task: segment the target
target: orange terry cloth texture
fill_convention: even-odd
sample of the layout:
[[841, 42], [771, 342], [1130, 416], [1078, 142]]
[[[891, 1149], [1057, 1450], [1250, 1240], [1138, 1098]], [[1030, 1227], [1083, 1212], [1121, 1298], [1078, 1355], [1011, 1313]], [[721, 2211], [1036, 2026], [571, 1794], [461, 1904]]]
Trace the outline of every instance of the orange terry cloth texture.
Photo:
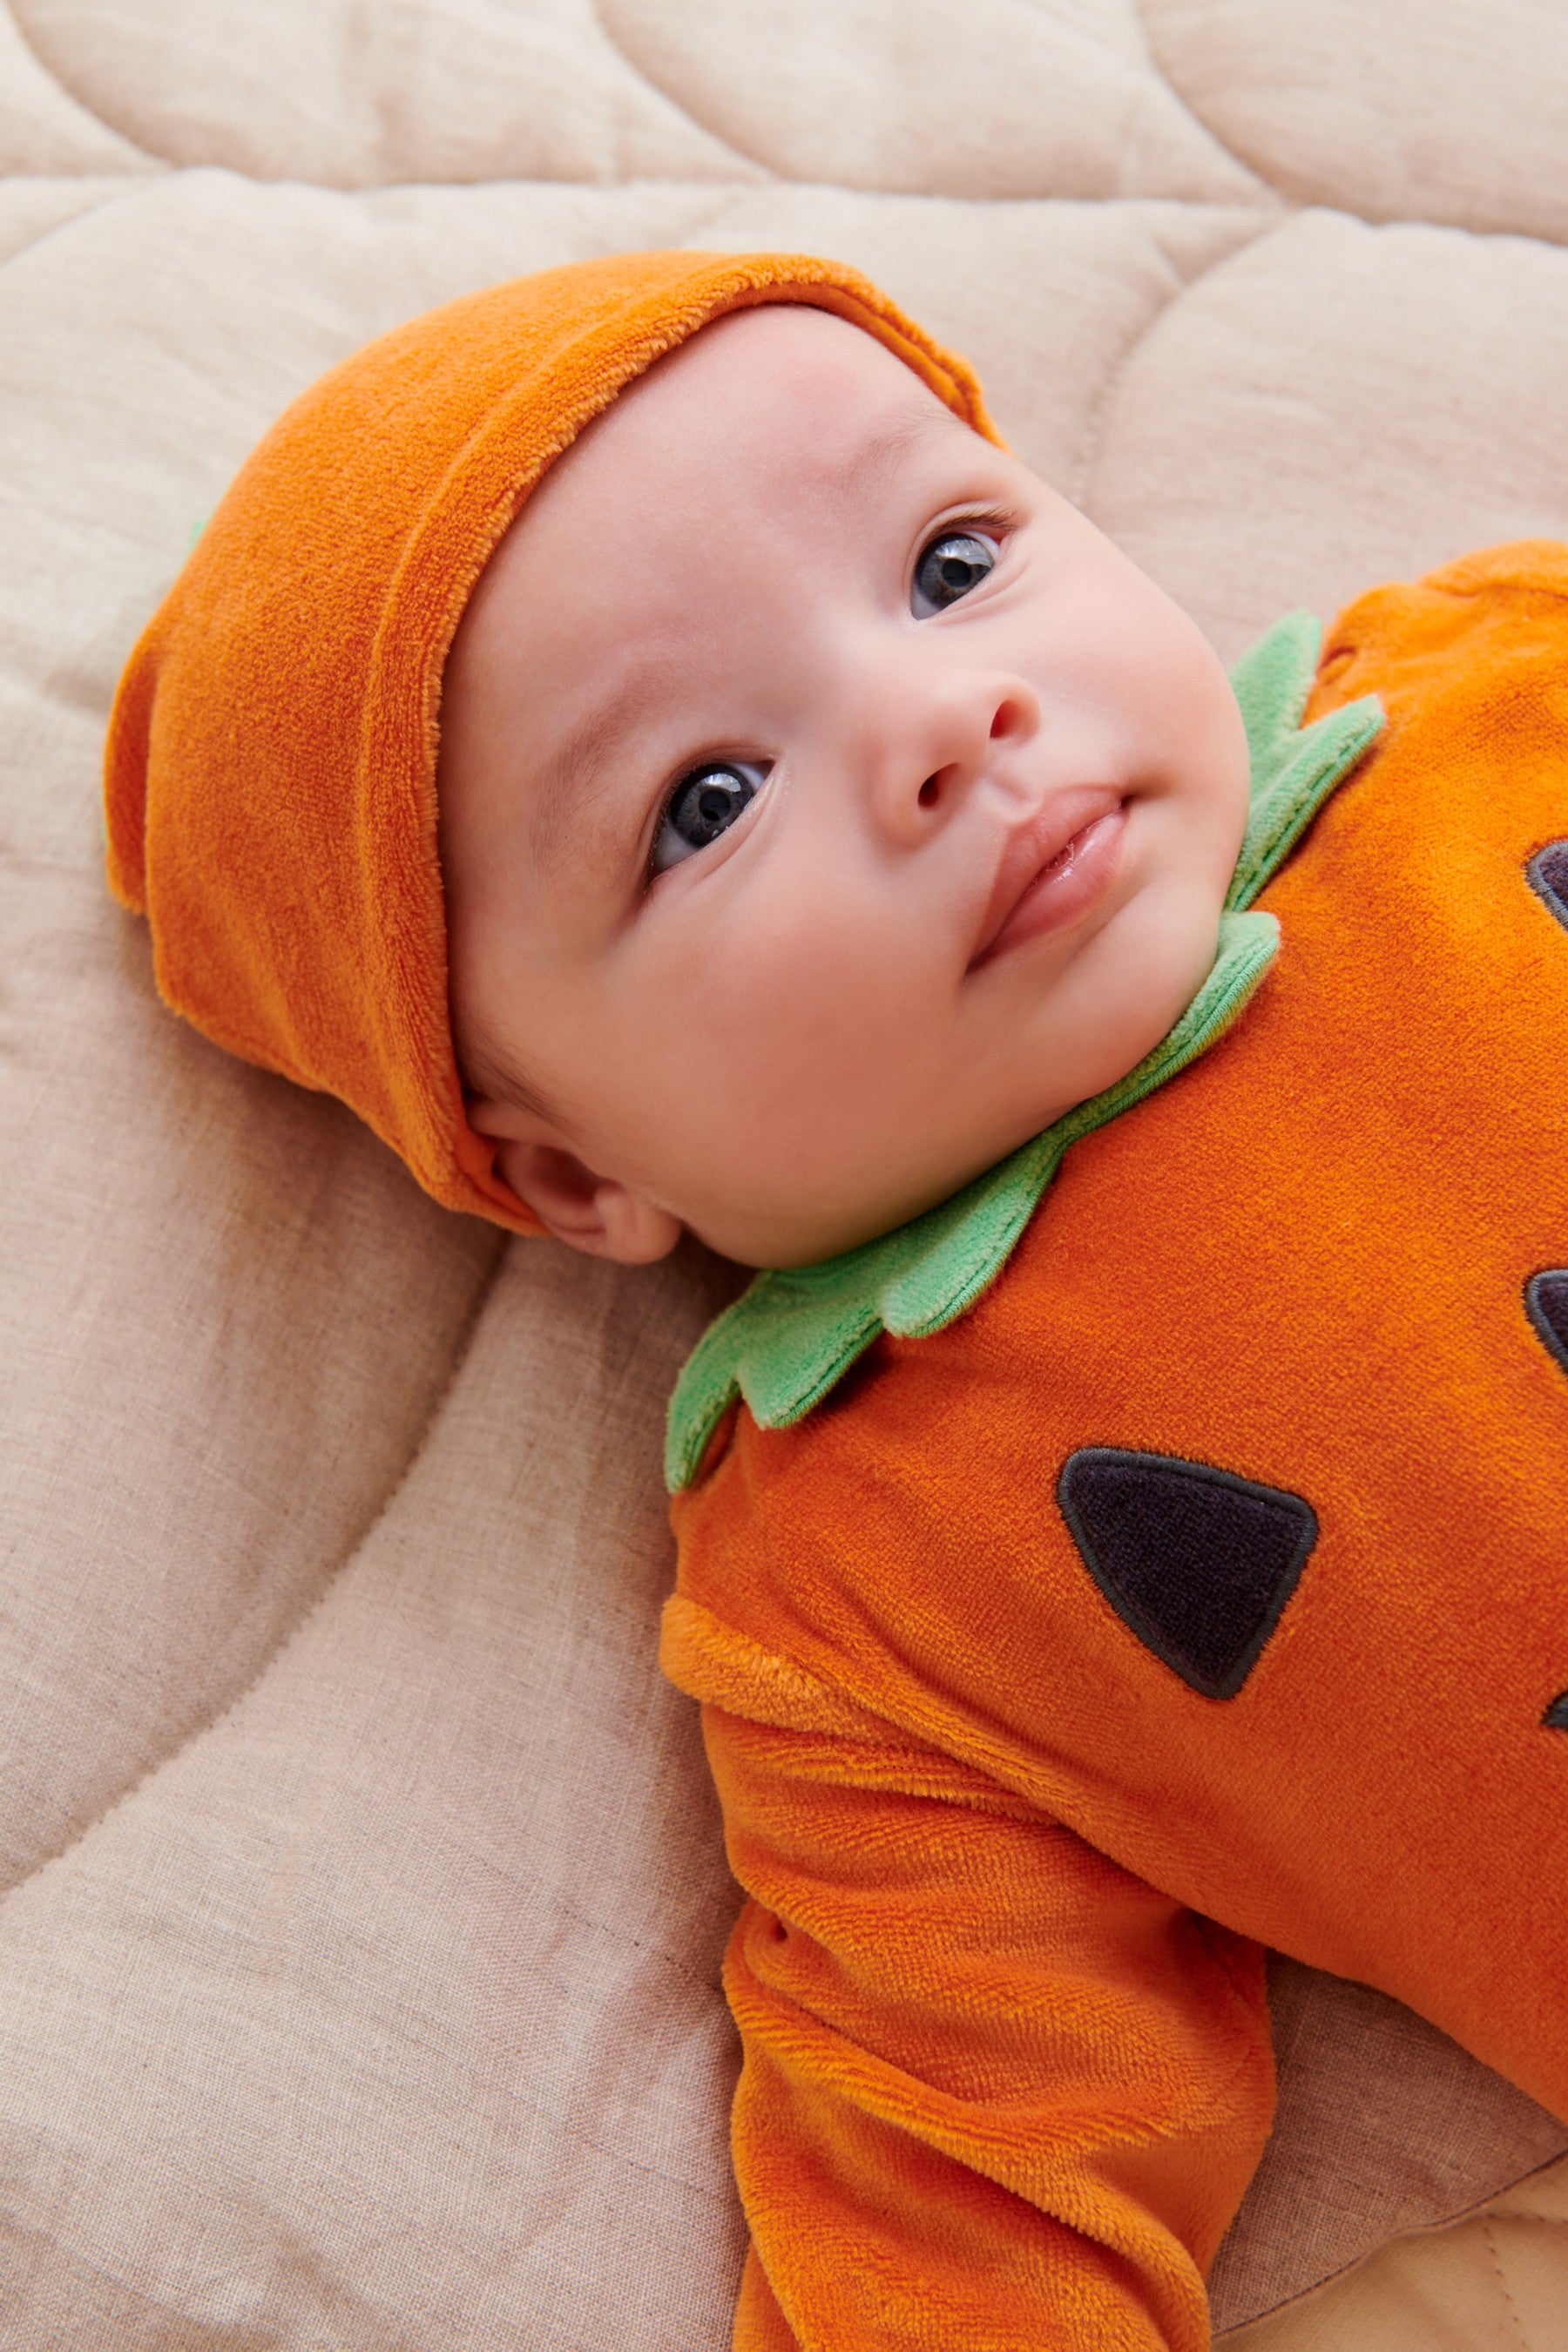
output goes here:
[[157, 983], [168, 1004], [231, 1052], [346, 1101], [440, 1202], [529, 1233], [539, 1223], [494, 1171], [494, 1150], [467, 1122], [449, 1025], [444, 903], [437, 856], [436, 777], [441, 673], [458, 623], [487, 561], [543, 471], [628, 383], [715, 318], [745, 306], [798, 301], [832, 311], [874, 335], [974, 428], [994, 438], [975, 379], [853, 268], [808, 256], [670, 251], [616, 257], [542, 272], [450, 303], [378, 340], [330, 372], [288, 410], [245, 465], [131, 656], [111, 714], [106, 767], [110, 881], [119, 898], [151, 919]]
[[1389, 725], [1264, 893], [1283, 942], [1247, 1010], [1202, 1059], [1071, 1150], [1009, 1262], [968, 1313], [929, 1338], [880, 1338], [804, 1420], [765, 1430], [741, 1406], [675, 1512], [681, 1567], [665, 1624], [666, 1671], [700, 1701], [734, 1870], [751, 1897], [729, 1949], [726, 1984], [745, 2046], [732, 2142], [753, 2248], [734, 2336], [742, 2352], [1198, 2352], [1209, 2338], [1203, 2277], [1268, 2133], [1273, 2087], [1261, 1946], [1381, 1988], [1564, 2117], [1568, 2098], [1568, 550], [1528, 542], [1362, 599], [1331, 633], [1309, 716], [1376, 693]]

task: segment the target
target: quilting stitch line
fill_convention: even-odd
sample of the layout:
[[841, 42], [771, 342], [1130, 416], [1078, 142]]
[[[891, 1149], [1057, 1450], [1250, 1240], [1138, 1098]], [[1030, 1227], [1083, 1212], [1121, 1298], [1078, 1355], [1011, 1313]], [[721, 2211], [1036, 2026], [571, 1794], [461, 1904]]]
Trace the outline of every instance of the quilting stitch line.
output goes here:
[[5, 0], [5, 12], [21, 47], [61, 98], [90, 122], [120, 142], [150, 165], [171, 164], [172, 159], [160, 157], [135, 140], [83, 99], [43, 56], [36, 37], [10, 0]]
[[56, 1847], [40, 1854], [0, 1893], [0, 1921], [11, 1898], [73, 1852], [87, 1837], [197, 1741], [234, 1714], [298, 1641], [393, 1507], [423, 1455], [473, 1347], [484, 1313], [509, 1253], [505, 1239], [498, 1234], [495, 1252], [458, 1333], [449, 1366], [413, 1440], [404, 1464], [357, 1534], [350, 1539], [321, 1585], [290, 1624], [282, 1629], [253, 1672], [211, 1712], [184, 1727], [166, 1751], [150, 1760]]

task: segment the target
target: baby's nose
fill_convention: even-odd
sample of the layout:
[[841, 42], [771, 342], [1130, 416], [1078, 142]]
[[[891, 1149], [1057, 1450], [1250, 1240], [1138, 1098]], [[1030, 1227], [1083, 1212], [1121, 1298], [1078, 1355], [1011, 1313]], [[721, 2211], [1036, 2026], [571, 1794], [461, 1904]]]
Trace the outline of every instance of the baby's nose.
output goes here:
[[924, 705], [905, 709], [901, 741], [887, 747], [889, 755], [882, 764], [884, 818], [899, 834], [920, 838], [957, 807], [977, 782], [1005, 769], [1005, 751], [1032, 736], [1039, 723], [1039, 705], [1032, 690], [1022, 680], [983, 680], [957, 693], [947, 688]]

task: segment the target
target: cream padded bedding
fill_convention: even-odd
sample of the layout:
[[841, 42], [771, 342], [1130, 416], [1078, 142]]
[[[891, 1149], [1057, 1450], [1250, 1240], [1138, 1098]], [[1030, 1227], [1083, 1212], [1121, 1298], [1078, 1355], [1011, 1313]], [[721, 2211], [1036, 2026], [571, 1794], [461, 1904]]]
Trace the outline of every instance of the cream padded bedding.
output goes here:
[[[1506, 536], [1568, 528], [1568, 20], [1552, 0], [10, 0], [0, 23], [0, 1181], [4, 1494], [0, 1580], [0, 2347], [150, 2352], [719, 2352], [742, 2244], [723, 2144], [733, 2052], [716, 1978], [732, 1905], [692, 1710], [657, 1679], [653, 1628], [669, 1570], [657, 1441], [669, 1377], [730, 1278], [695, 1252], [657, 1273], [611, 1271], [445, 1216], [336, 1107], [228, 1062], [158, 1007], [142, 930], [103, 895], [96, 772], [117, 667], [246, 449], [284, 401], [342, 352], [418, 309], [498, 277], [631, 245], [804, 246], [856, 261], [978, 364], [1005, 431], [1196, 614], [1228, 655], [1271, 617]], [[1217, 2275], [1222, 2323], [1269, 2309], [1399, 2230], [1463, 2210], [1563, 2151], [1568, 2134], [1388, 2002], [1283, 1969], [1281, 2127]]]

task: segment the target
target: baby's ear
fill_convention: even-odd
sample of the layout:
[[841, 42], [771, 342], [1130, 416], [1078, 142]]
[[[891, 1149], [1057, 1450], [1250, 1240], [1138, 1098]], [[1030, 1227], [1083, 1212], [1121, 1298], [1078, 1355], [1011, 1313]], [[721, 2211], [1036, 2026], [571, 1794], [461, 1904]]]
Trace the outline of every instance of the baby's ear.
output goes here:
[[[479, 1103], [469, 1106], [470, 1124], [496, 1142], [498, 1172], [554, 1237], [584, 1253], [627, 1264], [651, 1263], [670, 1254], [684, 1230], [679, 1218], [614, 1180], [603, 1177], [568, 1150], [548, 1141], [500, 1132], [483, 1115], [488, 1111], [504, 1111], [504, 1107]], [[521, 1124], [512, 1112], [506, 1124]]]

